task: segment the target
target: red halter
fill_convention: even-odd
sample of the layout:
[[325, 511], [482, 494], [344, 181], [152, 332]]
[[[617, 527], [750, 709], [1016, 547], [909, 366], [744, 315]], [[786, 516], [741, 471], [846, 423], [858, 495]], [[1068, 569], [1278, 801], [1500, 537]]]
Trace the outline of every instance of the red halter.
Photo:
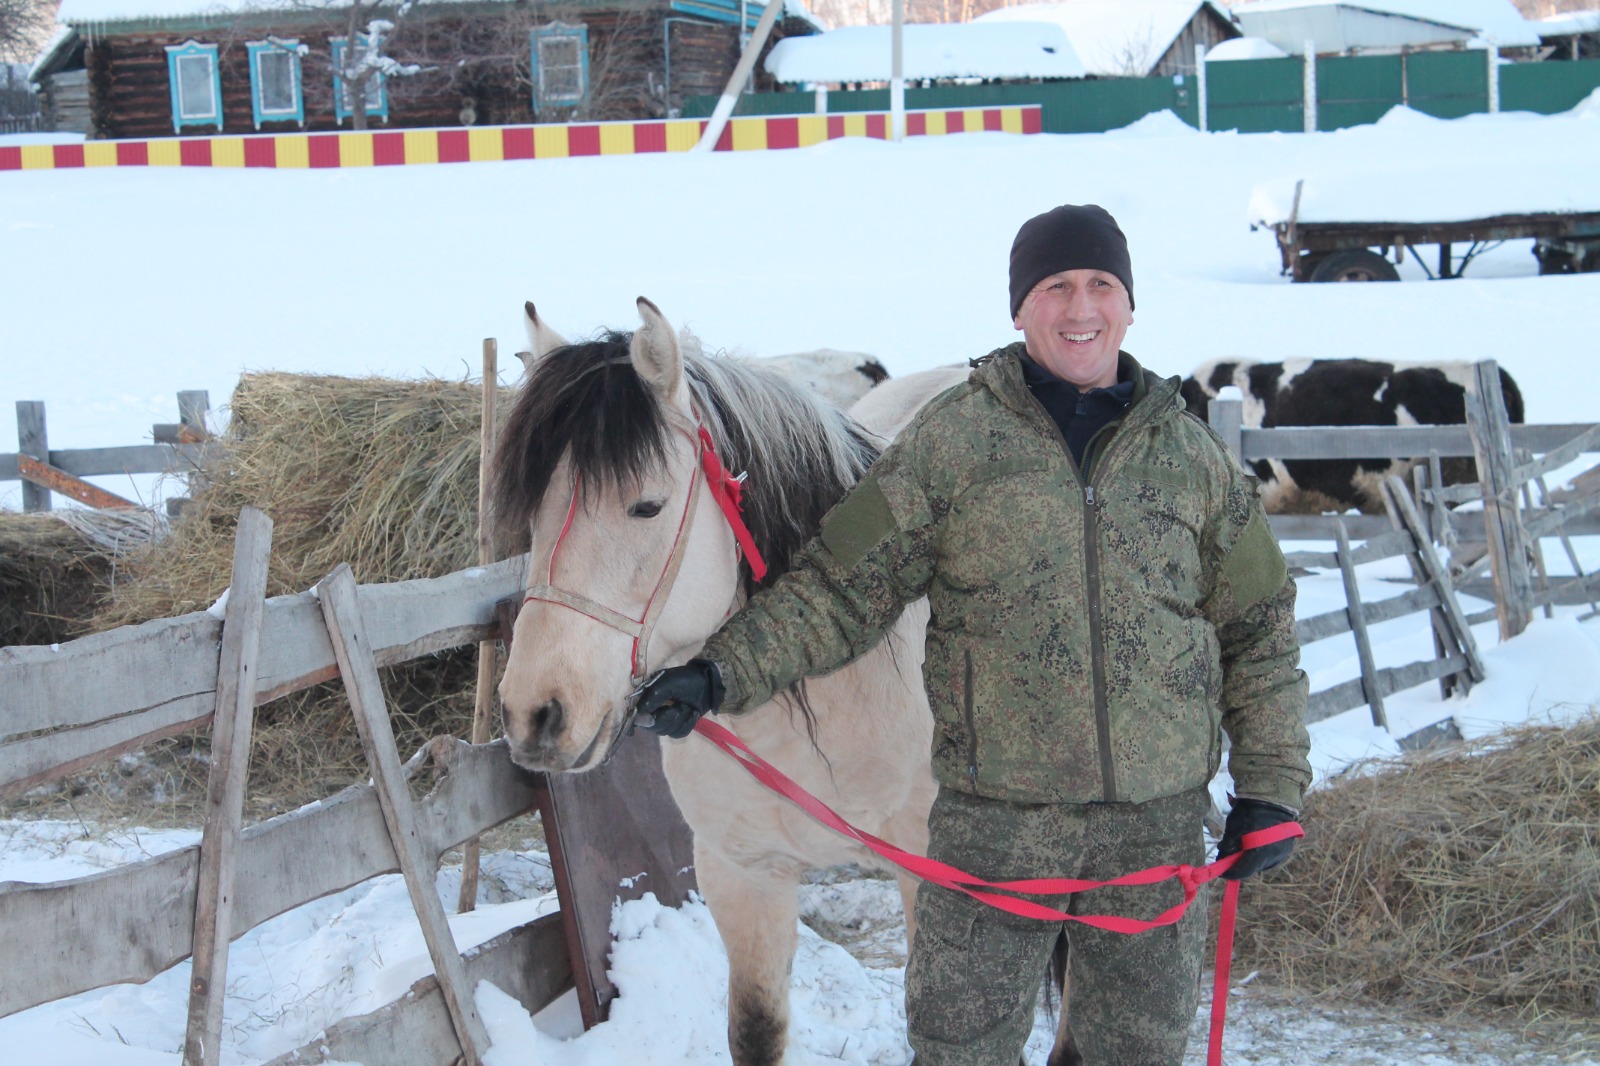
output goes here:
[[[669, 596], [685, 554], [702, 480], [693, 477], [669, 557], [649, 596], [642, 616], [636, 619], [589, 598], [554, 585], [556, 557], [576, 515], [581, 486], [575, 474], [571, 501], [565, 521], [550, 553], [544, 582], [528, 587], [523, 603], [539, 600], [565, 606], [633, 638], [630, 666], [631, 678], [635, 686], [649, 675], [647, 644]], [[704, 482], [721, 509], [756, 580], [763, 578], [768, 570], [742, 517], [741, 504], [744, 475], [734, 476], [727, 471], [716, 452], [712, 437], [696, 416], [693, 433], [685, 426], [678, 426], [696, 447], [696, 465], [704, 475]]]

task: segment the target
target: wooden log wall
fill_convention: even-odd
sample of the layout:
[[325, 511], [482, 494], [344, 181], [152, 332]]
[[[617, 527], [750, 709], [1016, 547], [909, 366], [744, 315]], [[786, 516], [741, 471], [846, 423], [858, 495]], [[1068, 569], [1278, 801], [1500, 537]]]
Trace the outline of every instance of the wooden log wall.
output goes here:
[[[720, 94], [739, 59], [739, 38], [735, 25], [695, 20], [674, 13], [666, 3], [578, 10], [559, 4], [540, 3], [497, 12], [447, 10], [412, 16], [399, 24], [388, 50], [399, 61], [423, 66], [421, 74], [387, 79], [388, 116], [369, 118], [370, 129], [661, 118], [686, 95]], [[301, 59], [305, 122], [263, 122], [258, 132], [319, 131], [352, 128], [335, 118], [330, 38], [346, 35], [346, 27], [336, 19], [291, 19], [270, 22], [254, 19], [167, 30], [96, 35], [85, 50], [91, 127], [95, 136], [116, 139], [213, 135], [215, 126], [187, 126], [174, 131], [166, 48], [192, 40], [218, 46], [224, 134], [258, 133], [253, 117], [247, 42], [273, 36], [298, 40], [309, 49]], [[534, 113], [528, 35], [532, 27], [558, 21], [587, 26], [591, 93], [584, 105]], [[757, 73], [756, 89], [772, 89], [770, 77]], [[780, 26], [767, 47], [777, 42], [791, 26]]]

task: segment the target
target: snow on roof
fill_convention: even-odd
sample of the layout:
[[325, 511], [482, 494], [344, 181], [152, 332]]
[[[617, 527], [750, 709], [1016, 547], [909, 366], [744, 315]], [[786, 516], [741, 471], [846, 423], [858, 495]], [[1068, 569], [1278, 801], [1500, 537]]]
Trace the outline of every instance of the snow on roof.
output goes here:
[[1206, 61], [1214, 61], [1285, 58], [1288, 54], [1269, 41], [1258, 37], [1241, 37], [1219, 43], [1206, 52]]
[[[338, 9], [350, 6], [351, 0], [61, 0], [57, 15], [58, 23], [73, 25], [126, 21], [205, 17], [224, 18], [247, 11], [300, 11], [319, 8]], [[783, 0], [785, 15], [806, 21], [820, 30], [823, 26], [802, 0]], [[430, 3], [453, 2], [453, 0], [429, 0]], [[753, 0], [752, 8], [759, 11], [760, 3]]]
[[[992, 78], [1083, 78], [1085, 67], [1060, 27], [1038, 23], [1003, 25], [957, 24], [908, 24], [903, 27], [903, 75], [908, 79]], [[888, 26], [849, 26], [814, 36], [786, 38], [775, 45], [765, 62], [765, 69], [779, 81], [790, 84], [889, 81], [892, 63], [892, 28]]]
[[1050, 3], [1033, 3], [995, 9], [973, 20], [975, 24], [1028, 21], [1055, 23], [1064, 30], [1090, 74], [1114, 76], [1149, 74], [1201, 7], [1212, 7], [1223, 21], [1231, 21], [1226, 11], [1205, 0], [1058, 0]]
[[1600, 10], [1569, 12], [1529, 22], [1531, 26], [1544, 37], [1569, 35], [1600, 32]]
[[1247, 33], [1270, 37], [1277, 35], [1262, 31], [1263, 15], [1274, 21], [1296, 13], [1309, 13], [1341, 8], [1351, 11], [1387, 15], [1450, 27], [1459, 27], [1490, 38], [1500, 47], [1534, 46], [1539, 43], [1538, 32], [1521, 14], [1511, 0], [1256, 0], [1234, 6], [1234, 16]]

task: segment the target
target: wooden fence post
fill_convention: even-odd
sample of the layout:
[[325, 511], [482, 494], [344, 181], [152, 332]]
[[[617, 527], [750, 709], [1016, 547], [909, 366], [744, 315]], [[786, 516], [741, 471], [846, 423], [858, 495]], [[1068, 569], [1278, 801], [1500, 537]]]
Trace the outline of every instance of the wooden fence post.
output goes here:
[[1483, 489], [1485, 526], [1492, 574], [1496, 591], [1497, 615], [1502, 641], [1524, 632], [1531, 620], [1532, 586], [1525, 533], [1520, 522], [1510, 433], [1497, 364], [1491, 360], [1476, 363], [1476, 388], [1466, 396], [1467, 423], [1473, 442], [1479, 479]]
[[1233, 457], [1242, 467], [1244, 463], [1242, 455], [1242, 419], [1243, 401], [1239, 399], [1226, 399], [1216, 398], [1211, 400], [1208, 406], [1208, 422], [1213, 430], [1217, 432]]
[[[489, 483], [496, 417], [495, 407], [498, 387], [497, 341], [487, 337], [482, 343], [483, 384], [482, 389], [478, 502], [478, 537], [479, 563], [485, 566], [493, 562], [494, 548], [489, 512], [490, 500]], [[493, 637], [478, 644], [474, 718], [471, 731], [472, 744], [487, 743], [492, 727], [496, 641]], [[479, 879], [480, 861], [480, 838], [474, 837], [464, 845], [461, 886], [458, 897], [458, 913], [474, 910]]]
[[435, 868], [423, 848], [412, 803], [396, 748], [380, 677], [361, 613], [356, 583], [348, 564], [341, 564], [315, 587], [389, 832], [466, 1065], [478, 1066], [491, 1041], [476, 1009], [463, 966], [435, 887]]
[[226, 606], [212, 729], [211, 762], [197, 882], [188, 1022], [182, 1058], [184, 1066], [218, 1066], [229, 947], [231, 938], [236, 854], [241, 828], [255, 705], [259, 637], [263, 618], [273, 522], [263, 511], [247, 506], [241, 512], [237, 529], [232, 578]]
[[[48, 445], [44, 403], [40, 401], [16, 401], [16, 411], [19, 454], [29, 456], [48, 466], [50, 459]], [[24, 479], [22, 483], [22, 503], [24, 512], [43, 512], [52, 510], [50, 490]]]

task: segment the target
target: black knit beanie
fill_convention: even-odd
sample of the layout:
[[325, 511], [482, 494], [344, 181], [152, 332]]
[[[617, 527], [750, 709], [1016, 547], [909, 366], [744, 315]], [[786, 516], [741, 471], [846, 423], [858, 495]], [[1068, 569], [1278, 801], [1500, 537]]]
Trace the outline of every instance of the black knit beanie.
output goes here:
[[1063, 205], [1029, 219], [1017, 232], [1010, 254], [1010, 305], [1013, 319], [1027, 295], [1041, 280], [1063, 271], [1074, 269], [1099, 269], [1116, 276], [1127, 288], [1131, 310], [1133, 303], [1133, 289], [1130, 259], [1126, 239], [1114, 218], [1102, 206], [1091, 205]]

